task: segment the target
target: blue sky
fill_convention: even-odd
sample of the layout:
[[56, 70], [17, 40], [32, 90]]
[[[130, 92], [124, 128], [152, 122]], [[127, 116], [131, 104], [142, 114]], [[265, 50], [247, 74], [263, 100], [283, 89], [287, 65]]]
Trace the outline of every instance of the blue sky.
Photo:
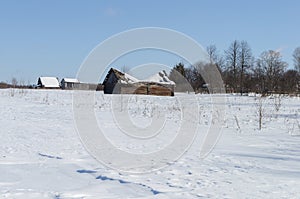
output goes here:
[[[173, 29], [187, 34], [205, 47], [211, 44], [215, 44], [220, 52], [224, 51], [233, 40], [246, 40], [253, 49], [254, 55], [258, 56], [262, 51], [271, 49], [281, 51], [284, 59], [293, 67], [292, 56], [293, 50], [300, 45], [300, 28], [299, 24], [300, 14], [300, 1], [292, 0], [279, 0], [275, 1], [267, 0], [237, 1], [206, 0], [184, 1], [160, 1], [156, 0], [148, 1], [121, 0], [117, 1], [75, 0], [28, 0], [24, 1], [8, 0], [0, 0], [0, 80], [9, 82], [14, 77], [25, 82], [35, 83], [38, 76], [74, 77], [80, 65], [92, 49], [102, 41], [115, 34], [129, 29], [143, 27], [160, 27]], [[137, 63], [128, 59], [122, 63], [118, 63], [118, 67], [125, 65], [133, 65]], [[172, 65], [181, 60], [165, 59], [166, 64]]]

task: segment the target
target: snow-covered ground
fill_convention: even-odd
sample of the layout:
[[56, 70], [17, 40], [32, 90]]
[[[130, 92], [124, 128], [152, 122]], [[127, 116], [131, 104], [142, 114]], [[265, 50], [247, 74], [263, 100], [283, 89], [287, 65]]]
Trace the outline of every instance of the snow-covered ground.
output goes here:
[[[201, 136], [197, 137], [189, 151], [179, 160], [167, 167], [153, 172], [142, 174], [123, 173], [107, 167], [95, 160], [85, 149], [77, 133], [73, 117], [72, 104], [72, 91], [50, 90], [16, 90], [9, 89], [0, 91], [0, 198], [136, 198], [260, 198], [300, 198], [300, 128], [300, 97], [279, 97], [273, 96], [262, 100], [262, 130], [258, 130], [258, 120], [259, 98], [255, 96], [249, 96], [227, 95], [225, 125], [218, 143], [210, 154], [206, 158], [201, 159], [198, 152], [201, 145]], [[105, 95], [101, 92], [96, 92], [95, 112], [100, 126], [105, 129], [106, 135], [115, 145], [124, 150], [140, 152], [162, 148], [167, 145], [180, 123], [180, 110], [176, 98], [168, 97], [142, 96], [132, 96], [129, 105], [129, 112], [133, 123], [137, 125], [151, 121], [154, 111], [161, 110], [166, 113], [167, 121], [163, 136], [154, 143], [145, 141], [140, 145], [131, 140], [119, 135], [118, 131], [113, 122], [114, 118], [111, 112], [111, 104], [113, 95]], [[205, 131], [209, 128], [211, 121], [211, 96], [198, 94], [199, 111], [200, 119], [198, 123], [200, 131]], [[121, 105], [118, 111], [124, 111]]]

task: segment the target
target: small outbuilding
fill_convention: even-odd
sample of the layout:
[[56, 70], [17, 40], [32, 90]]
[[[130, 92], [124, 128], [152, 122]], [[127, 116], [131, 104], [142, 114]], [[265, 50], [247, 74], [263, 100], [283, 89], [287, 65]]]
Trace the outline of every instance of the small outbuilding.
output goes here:
[[61, 81], [61, 88], [64, 89], [79, 89], [80, 83], [77, 79], [73, 78], [63, 78]]
[[39, 88], [55, 89], [56, 89], [60, 88], [59, 81], [57, 77], [40, 77], [38, 78], [38, 82], [37, 84]]

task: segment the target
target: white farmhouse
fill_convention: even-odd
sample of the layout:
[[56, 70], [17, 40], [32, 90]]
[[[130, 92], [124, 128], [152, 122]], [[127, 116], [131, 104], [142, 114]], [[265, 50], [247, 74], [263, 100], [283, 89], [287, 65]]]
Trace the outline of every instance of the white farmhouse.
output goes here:
[[43, 88], [50, 88], [48, 89], [52, 88], [57, 89], [55, 88], [60, 88], [59, 82], [58, 78], [54, 77], [39, 77], [38, 80], [38, 84], [37, 82], [38, 87]]

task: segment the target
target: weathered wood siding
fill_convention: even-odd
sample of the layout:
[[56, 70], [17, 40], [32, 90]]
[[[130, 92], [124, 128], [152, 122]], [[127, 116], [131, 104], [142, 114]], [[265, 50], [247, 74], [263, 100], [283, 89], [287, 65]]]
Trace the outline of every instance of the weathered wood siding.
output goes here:
[[114, 94], [136, 94], [149, 95], [168, 96], [174, 96], [174, 86], [167, 86], [158, 84], [148, 83], [150, 84], [143, 83], [139, 84], [116, 84], [117, 90], [116, 88]]
[[152, 82], [142, 82], [138, 81], [134, 83], [129, 83], [128, 81], [124, 80], [122, 75], [124, 75], [124, 74], [115, 70], [111, 69], [105, 79], [103, 83], [104, 91], [105, 94], [136, 94], [151, 95], [170, 96], [174, 96], [174, 89], [175, 89], [174, 85], [170, 84], [163, 84]]
[[174, 90], [173, 90], [170, 88], [164, 86], [158, 85], [150, 85], [149, 88], [149, 95], [167, 96], [174, 96]]

